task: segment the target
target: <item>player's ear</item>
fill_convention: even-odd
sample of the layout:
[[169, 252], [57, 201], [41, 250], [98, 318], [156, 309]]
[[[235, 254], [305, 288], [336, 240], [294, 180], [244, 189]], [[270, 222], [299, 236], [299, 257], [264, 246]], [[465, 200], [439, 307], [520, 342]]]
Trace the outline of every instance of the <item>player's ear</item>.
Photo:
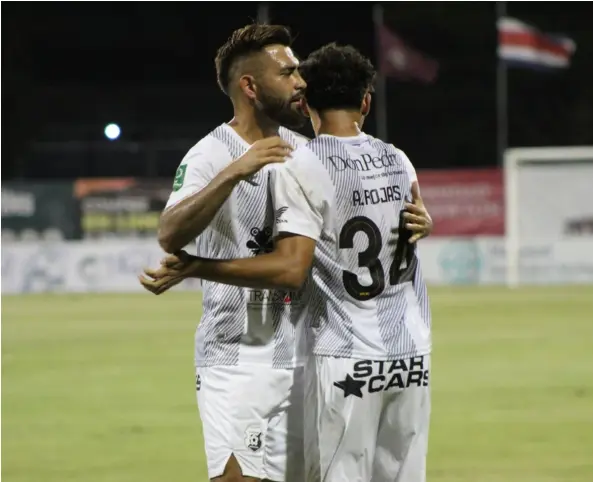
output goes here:
[[250, 75], [242, 75], [239, 80], [239, 86], [241, 90], [249, 99], [254, 100], [256, 99], [256, 91], [257, 89], [255, 84], [254, 77]]
[[369, 114], [371, 105], [371, 96], [370, 92], [367, 91], [363, 99], [362, 105], [361, 108], [361, 114], [366, 117]]

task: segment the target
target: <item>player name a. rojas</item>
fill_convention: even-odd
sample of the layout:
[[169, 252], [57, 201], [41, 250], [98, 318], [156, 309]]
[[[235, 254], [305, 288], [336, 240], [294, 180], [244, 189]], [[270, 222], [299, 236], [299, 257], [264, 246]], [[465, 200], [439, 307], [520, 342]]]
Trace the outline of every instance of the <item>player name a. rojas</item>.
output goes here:
[[398, 185], [394, 185], [392, 186], [388, 186], [375, 189], [353, 190], [352, 197], [352, 205], [355, 206], [371, 205], [390, 202], [400, 201], [402, 198], [402, 188]]

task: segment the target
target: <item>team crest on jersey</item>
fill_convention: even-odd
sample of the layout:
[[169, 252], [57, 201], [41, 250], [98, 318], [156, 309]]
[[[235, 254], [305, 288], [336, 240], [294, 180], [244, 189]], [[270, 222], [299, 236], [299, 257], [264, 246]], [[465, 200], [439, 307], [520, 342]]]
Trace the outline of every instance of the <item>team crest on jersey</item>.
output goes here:
[[245, 432], [245, 443], [247, 447], [254, 452], [256, 452], [260, 450], [262, 446], [262, 435], [261, 430], [257, 427], [249, 427]]
[[251, 250], [254, 255], [258, 255], [267, 253], [271, 253], [273, 250], [272, 228], [268, 227], [260, 230], [259, 228], [252, 228], [250, 233], [253, 238], [246, 243], [247, 248]]
[[428, 357], [423, 356], [411, 357], [413, 358], [390, 361], [381, 361], [363, 360], [357, 361], [354, 365], [352, 374], [348, 373], [343, 380], [335, 381], [333, 386], [343, 391], [344, 397], [354, 396], [362, 399], [365, 393], [369, 394], [391, 390], [401, 390], [413, 386], [428, 386], [429, 378]]

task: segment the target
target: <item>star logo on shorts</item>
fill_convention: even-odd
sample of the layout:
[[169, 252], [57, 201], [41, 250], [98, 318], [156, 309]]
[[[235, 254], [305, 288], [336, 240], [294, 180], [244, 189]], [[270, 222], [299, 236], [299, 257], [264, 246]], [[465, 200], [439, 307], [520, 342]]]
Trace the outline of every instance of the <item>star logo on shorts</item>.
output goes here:
[[352, 378], [350, 374], [347, 374], [345, 379], [341, 381], [334, 382], [334, 386], [343, 390], [344, 392], [344, 399], [350, 395], [357, 396], [355, 397], [363, 398], [362, 387], [364, 387], [367, 381], [360, 380], [356, 380]]

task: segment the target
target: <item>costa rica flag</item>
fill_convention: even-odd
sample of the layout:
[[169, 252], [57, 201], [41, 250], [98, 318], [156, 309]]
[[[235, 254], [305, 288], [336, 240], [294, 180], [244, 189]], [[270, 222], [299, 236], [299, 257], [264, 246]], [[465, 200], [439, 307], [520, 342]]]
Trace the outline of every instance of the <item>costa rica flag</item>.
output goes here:
[[498, 54], [501, 59], [510, 65], [520, 67], [535, 69], [560, 69], [569, 67], [571, 58], [577, 48], [575, 43], [571, 38], [541, 32], [536, 28], [515, 18], [507, 17], [502, 17], [497, 21], [499, 43]]

